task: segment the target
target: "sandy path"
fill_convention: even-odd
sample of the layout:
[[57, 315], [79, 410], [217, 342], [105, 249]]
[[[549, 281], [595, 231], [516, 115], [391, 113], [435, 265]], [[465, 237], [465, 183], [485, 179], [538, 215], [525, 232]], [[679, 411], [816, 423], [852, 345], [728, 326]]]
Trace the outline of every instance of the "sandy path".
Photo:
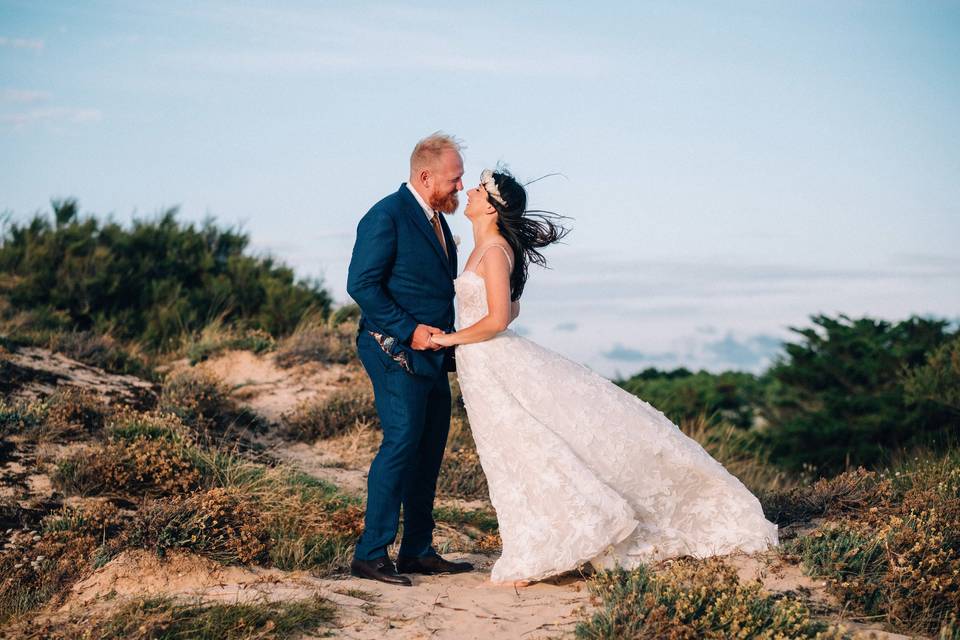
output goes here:
[[162, 594], [193, 601], [228, 603], [301, 599], [317, 593], [337, 604], [337, 636], [355, 639], [398, 639], [432, 638], [458, 640], [500, 638], [555, 638], [573, 629], [580, 609], [588, 604], [589, 597], [581, 580], [546, 582], [520, 589], [489, 584], [489, 568], [496, 558], [473, 554], [450, 554], [453, 558], [471, 560], [480, 570], [465, 574], [437, 576], [412, 576], [414, 587], [402, 587], [350, 577], [343, 579], [320, 579], [302, 571], [286, 572], [269, 568], [225, 566], [189, 553], [173, 552], [162, 560], [146, 550], [127, 551], [73, 587], [69, 599], [59, 608], [58, 615], [81, 611], [87, 614], [93, 609], [110, 610], [129, 597]]

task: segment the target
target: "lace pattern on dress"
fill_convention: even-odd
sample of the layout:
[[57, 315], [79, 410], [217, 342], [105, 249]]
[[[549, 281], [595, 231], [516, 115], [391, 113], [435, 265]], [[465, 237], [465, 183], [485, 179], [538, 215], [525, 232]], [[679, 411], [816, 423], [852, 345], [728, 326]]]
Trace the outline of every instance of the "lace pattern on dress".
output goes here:
[[[589, 369], [506, 329], [488, 341], [457, 346], [458, 377], [480, 459], [500, 526], [502, 554], [493, 567], [491, 579], [497, 582], [540, 578], [576, 568], [587, 561], [607, 569], [617, 564], [629, 568], [642, 562], [683, 555], [703, 557], [740, 551], [755, 552], [777, 542], [777, 526], [766, 520], [759, 502], [741, 482], [654, 407]], [[478, 273], [466, 269], [455, 281], [458, 328], [468, 327], [487, 314], [484, 280]]]

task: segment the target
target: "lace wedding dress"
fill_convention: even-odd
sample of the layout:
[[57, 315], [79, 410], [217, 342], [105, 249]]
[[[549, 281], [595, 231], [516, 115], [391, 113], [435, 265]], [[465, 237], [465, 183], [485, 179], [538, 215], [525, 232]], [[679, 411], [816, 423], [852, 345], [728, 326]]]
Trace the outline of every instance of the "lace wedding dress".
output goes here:
[[[503, 553], [492, 569], [492, 581], [535, 580], [576, 568], [588, 560], [595, 568], [633, 567], [641, 562], [685, 555], [700, 557], [761, 550], [778, 543], [777, 526], [765, 519], [760, 503], [742, 483], [654, 407], [590, 370], [507, 329], [488, 341], [456, 346], [457, 373], [472, 432], [497, 516]], [[478, 273], [465, 269], [455, 280], [458, 329], [472, 325], [487, 314], [485, 283]]]

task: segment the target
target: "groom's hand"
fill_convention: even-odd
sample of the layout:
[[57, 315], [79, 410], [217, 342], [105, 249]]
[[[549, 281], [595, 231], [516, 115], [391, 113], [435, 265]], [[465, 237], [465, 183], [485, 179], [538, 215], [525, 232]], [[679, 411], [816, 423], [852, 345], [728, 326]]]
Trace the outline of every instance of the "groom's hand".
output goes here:
[[431, 343], [430, 338], [431, 334], [444, 333], [441, 329], [427, 325], [422, 324], [418, 324], [413, 334], [411, 341], [411, 347], [416, 350], [428, 350], [426, 349], [436, 350], [442, 348], [441, 346]]

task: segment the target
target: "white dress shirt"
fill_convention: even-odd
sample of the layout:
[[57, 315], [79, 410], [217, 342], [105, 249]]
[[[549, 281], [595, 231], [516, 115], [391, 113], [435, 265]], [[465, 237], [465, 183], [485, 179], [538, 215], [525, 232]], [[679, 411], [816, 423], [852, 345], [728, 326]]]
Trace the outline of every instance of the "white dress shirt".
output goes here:
[[413, 195], [422, 208], [428, 220], [428, 222], [431, 221], [435, 213], [427, 204], [416, 190], [412, 187], [410, 183], [406, 183], [407, 187]]
[[[414, 196], [422, 208], [432, 228], [433, 223], [432, 222], [433, 216], [439, 216], [440, 214], [431, 209], [425, 202], [417, 191], [408, 183], [406, 183], [407, 187]], [[441, 241], [445, 254], [449, 251], [445, 237]]]

